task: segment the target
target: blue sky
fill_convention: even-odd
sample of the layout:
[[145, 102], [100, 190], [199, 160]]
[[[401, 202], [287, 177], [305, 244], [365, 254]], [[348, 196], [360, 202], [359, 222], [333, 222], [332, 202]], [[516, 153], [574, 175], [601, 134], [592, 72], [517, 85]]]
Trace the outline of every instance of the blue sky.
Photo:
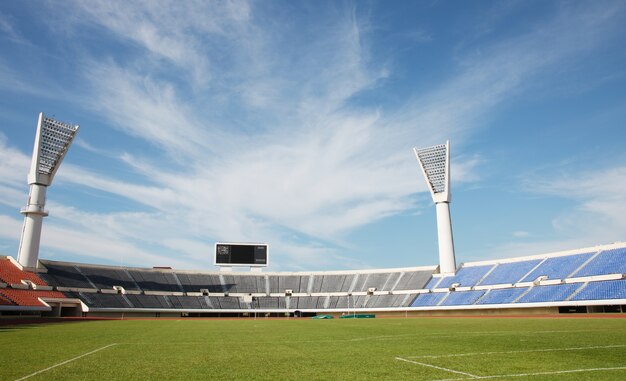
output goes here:
[[355, 2], [249, 1], [100, 1], [0, 2], [0, 253], [16, 256], [28, 188], [26, 181], [38, 112], [82, 126], [49, 191], [40, 258], [95, 263], [211, 269], [214, 241], [268, 242], [272, 270], [324, 270], [435, 265], [437, 260], [435, 209], [411, 149], [452, 141], [452, 216], [457, 262], [537, 254], [625, 240], [626, 225], [626, 4], [622, 1], [359, 1]]

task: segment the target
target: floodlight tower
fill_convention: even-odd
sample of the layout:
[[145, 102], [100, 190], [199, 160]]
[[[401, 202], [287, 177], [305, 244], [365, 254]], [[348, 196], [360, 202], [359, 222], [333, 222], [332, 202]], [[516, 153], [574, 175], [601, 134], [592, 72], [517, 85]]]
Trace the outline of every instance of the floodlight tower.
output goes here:
[[440, 271], [443, 274], [450, 274], [454, 273], [456, 268], [453, 238], [449, 206], [451, 200], [450, 185], [450, 159], [449, 140], [444, 144], [438, 145], [422, 149], [413, 148], [436, 206], [438, 235]]
[[31, 165], [27, 180], [30, 187], [28, 203], [20, 212], [25, 216], [17, 259], [22, 266], [28, 269], [35, 269], [37, 265], [43, 217], [48, 216], [48, 212], [44, 209], [47, 188], [50, 184], [78, 130], [80, 126], [63, 123], [47, 117], [40, 113], [38, 121]]

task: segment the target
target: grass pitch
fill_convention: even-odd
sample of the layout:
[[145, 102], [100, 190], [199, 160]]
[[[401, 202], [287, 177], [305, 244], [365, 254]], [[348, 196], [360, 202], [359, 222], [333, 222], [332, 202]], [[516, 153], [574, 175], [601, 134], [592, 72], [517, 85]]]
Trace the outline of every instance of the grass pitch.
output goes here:
[[99, 321], [0, 327], [0, 380], [313, 380], [461, 380], [484, 379], [509, 380], [626, 380], [626, 319], [564, 318], [397, 318], [393, 319], [319, 320], [302, 319], [280, 320], [145, 320]]

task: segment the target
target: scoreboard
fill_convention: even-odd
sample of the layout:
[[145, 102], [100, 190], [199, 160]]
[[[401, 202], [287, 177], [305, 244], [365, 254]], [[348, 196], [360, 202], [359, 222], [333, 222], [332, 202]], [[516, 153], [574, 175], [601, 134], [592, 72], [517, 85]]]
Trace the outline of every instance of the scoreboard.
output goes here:
[[239, 266], [264, 267], [268, 265], [268, 244], [252, 243], [215, 243], [215, 265], [220, 266]]

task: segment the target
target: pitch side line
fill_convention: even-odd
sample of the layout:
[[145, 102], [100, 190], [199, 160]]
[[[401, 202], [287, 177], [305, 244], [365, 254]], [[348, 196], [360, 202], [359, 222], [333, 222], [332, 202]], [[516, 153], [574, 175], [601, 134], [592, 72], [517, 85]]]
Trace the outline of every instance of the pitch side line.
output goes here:
[[408, 359], [418, 359], [425, 358], [432, 359], [454, 357], [472, 356], [481, 355], [504, 354], [525, 353], [542, 352], [565, 351], [572, 351], [592, 349], [602, 349], [617, 348], [626, 347], [626, 345], [609, 345], [607, 346], [596, 346], [582, 347], [560, 348], [554, 348], [542, 349], [530, 350], [508, 351], [504, 351], [465, 353], [454, 354], [438, 355], [409, 356], [404, 356]]
[[463, 372], [454, 370], [452, 369], [441, 367], [430, 364], [424, 363], [419, 362], [398, 357], [394, 358], [397, 360], [406, 362], [419, 365], [433, 368], [457, 374], [468, 376], [472, 379], [478, 379], [482, 377]]
[[575, 373], [590, 372], [602, 371], [621, 370], [626, 370], [626, 366], [624, 367], [617, 367], [597, 368], [593, 368], [579, 369], [558, 371], [542, 372], [529, 373], [511, 374], [501, 375], [479, 376], [468, 378], [443, 379], [437, 380], [431, 380], [434, 381], [453, 381], [464, 380], [487, 379], [492, 379], [514, 377], [525, 377], [546, 375], [561, 374]]
[[21, 381], [29, 378], [39, 374], [55, 368], [66, 364], [79, 359], [86, 356], [90, 355], [113, 346], [117, 345], [117, 343], [113, 343], [97, 349], [83, 354], [73, 358], [56, 364], [44, 369], [38, 371], [31, 374], [15, 380], [16, 381]]

